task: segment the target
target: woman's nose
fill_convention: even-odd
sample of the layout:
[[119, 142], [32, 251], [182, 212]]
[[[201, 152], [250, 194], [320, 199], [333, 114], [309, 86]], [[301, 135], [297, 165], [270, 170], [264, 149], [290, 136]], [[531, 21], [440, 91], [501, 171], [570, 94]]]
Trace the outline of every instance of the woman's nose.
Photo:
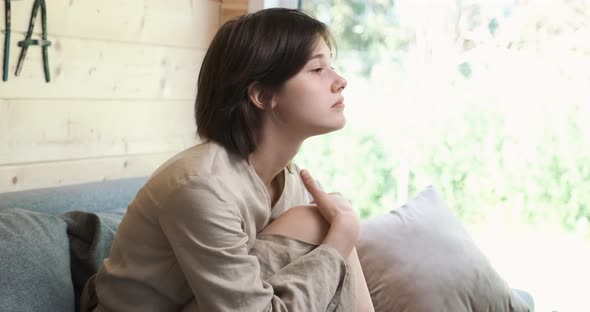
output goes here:
[[343, 77], [335, 73], [336, 77], [336, 79], [333, 85], [333, 92], [339, 92], [343, 90], [346, 86], [347, 84], [347, 80]]

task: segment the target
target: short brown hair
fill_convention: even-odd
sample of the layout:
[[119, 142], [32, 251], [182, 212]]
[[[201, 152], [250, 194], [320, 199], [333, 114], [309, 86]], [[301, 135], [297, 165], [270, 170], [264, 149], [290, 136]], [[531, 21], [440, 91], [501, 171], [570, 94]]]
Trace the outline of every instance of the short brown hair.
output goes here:
[[197, 126], [197, 134], [203, 139], [210, 139], [218, 142], [231, 152], [239, 154], [245, 158], [256, 149], [262, 119], [262, 111], [251, 104], [248, 95], [248, 87], [253, 83], [258, 83], [265, 92], [272, 93], [278, 91], [287, 80], [299, 72], [307, 62], [320, 38], [324, 39], [331, 50], [334, 42], [325, 24], [298, 10], [279, 8], [273, 8], [242, 16], [227, 22], [220, 28], [213, 39], [203, 60], [198, 79], [197, 95], [195, 105], [195, 118]]

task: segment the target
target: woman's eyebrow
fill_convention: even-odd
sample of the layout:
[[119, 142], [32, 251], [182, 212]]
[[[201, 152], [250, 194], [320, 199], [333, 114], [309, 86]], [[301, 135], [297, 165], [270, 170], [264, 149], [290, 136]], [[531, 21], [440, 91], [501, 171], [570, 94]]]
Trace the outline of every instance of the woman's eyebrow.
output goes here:
[[[323, 57], [325, 60], [326, 56], [326, 55], [322, 53], [320, 53], [313, 55], [310, 59], [310, 61], [314, 59], [318, 58], [322, 59]], [[332, 55], [330, 53], [330, 59]]]

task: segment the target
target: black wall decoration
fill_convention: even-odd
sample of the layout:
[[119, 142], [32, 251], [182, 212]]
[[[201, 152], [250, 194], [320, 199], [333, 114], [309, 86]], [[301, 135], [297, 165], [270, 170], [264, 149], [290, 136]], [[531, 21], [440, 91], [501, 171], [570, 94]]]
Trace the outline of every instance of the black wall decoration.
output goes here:
[[8, 81], [8, 73], [10, 45], [11, 25], [11, 0], [5, 0], [5, 37], [3, 70], [3, 81]]
[[[19, 42], [17, 46], [21, 47], [21, 52], [18, 61], [15, 76], [19, 75], [22, 69], [23, 65], [29, 46], [34, 45], [38, 45], [42, 48], [44, 72], [46, 82], [50, 82], [50, 75], [48, 57], [48, 48], [51, 44], [51, 42], [47, 40], [47, 19], [46, 4], [44, 0], [35, 0], [25, 40]], [[5, 2], [6, 29], [5, 36], [4, 56], [3, 77], [4, 82], [8, 80], [8, 72], [10, 49], [11, 27], [11, 0], [4, 0]], [[37, 15], [41, 8], [42, 30], [42, 39], [31, 39]]]

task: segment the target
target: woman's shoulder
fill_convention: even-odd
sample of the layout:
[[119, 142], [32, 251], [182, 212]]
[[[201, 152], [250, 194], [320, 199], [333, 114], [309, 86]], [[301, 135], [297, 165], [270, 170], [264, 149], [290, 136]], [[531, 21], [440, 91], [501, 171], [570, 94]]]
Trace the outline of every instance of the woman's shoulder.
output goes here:
[[241, 160], [236, 158], [234, 155], [230, 155], [224, 147], [213, 141], [206, 141], [191, 147], [177, 154], [166, 161], [154, 172], [146, 184], [147, 187], [153, 190], [158, 190], [158, 193], [165, 193], [169, 194], [184, 186], [191, 180], [215, 180], [223, 176], [227, 176], [239, 171], [236, 167], [241, 166]]
[[219, 160], [217, 156], [223, 156], [225, 149], [216, 143], [211, 141], [206, 141], [193, 146], [178, 153], [166, 161], [156, 170], [152, 176], [155, 177], [163, 175], [171, 175], [176, 177], [197, 176], [206, 176], [210, 174], [215, 161]]

